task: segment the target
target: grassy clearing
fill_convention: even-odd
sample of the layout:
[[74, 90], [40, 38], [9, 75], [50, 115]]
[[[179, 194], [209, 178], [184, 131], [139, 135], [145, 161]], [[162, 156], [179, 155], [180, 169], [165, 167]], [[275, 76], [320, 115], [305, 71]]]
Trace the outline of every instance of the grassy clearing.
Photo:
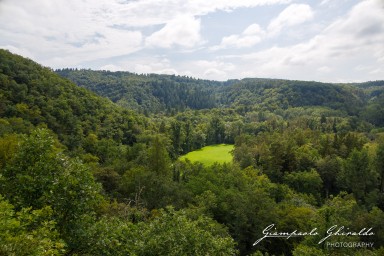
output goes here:
[[209, 166], [216, 162], [221, 163], [227, 163], [232, 162], [233, 157], [231, 153], [230, 152], [234, 149], [234, 145], [220, 144], [218, 145], [206, 146], [201, 149], [190, 152], [187, 154], [178, 158], [181, 160], [188, 159], [192, 162], [200, 162], [204, 164], [205, 165]]

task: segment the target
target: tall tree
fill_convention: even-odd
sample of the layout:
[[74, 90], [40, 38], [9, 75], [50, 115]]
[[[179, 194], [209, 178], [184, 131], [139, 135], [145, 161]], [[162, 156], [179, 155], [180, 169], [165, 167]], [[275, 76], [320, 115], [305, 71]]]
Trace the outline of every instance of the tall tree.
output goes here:
[[42, 129], [36, 129], [28, 136], [24, 136], [13, 158], [1, 171], [2, 179], [1, 193], [14, 205], [17, 210], [28, 207], [35, 209], [40, 209], [47, 206], [51, 207], [53, 211], [52, 215], [60, 231], [70, 248], [77, 247], [81, 239], [82, 232], [81, 229], [88, 224], [87, 220], [91, 220], [96, 208], [101, 201], [100, 188], [99, 184], [96, 184], [91, 172], [80, 161], [70, 159], [62, 153], [56, 145], [61, 145], [55, 141], [48, 130]]
[[167, 149], [167, 143], [166, 139], [162, 138], [158, 135], [157, 135], [152, 139], [148, 152], [148, 168], [152, 171], [158, 175], [165, 176], [169, 175], [170, 167], [170, 160], [169, 155]]
[[344, 177], [346, 184], [351, 190], [357, 199], [364, 202], [368, 193], [372, 191], [376, 188], [376, 179], [377, 181], [376, 173], [371, 170], [370, 166], [370, 162], [368, 152], [365, 148], [360, 151], [356, 149], [352, 151], [349, 157], [346, 161], [344, 169]]
[[219, 144], [224, 142], [225, 136], [225, 127], [223, 121], [219, 118], [221, 117], [214, 116], [211, 120], [208, 127], [208, 131], [207, 134], [208, 134], [207, 139], [209, 144]]
[[380, 142], [377, 148], [376, 152], [375, 161], [375, 165], [377, 172], [379, 176], [379, 186], [380, 192], [384, 193], [384, 142]]

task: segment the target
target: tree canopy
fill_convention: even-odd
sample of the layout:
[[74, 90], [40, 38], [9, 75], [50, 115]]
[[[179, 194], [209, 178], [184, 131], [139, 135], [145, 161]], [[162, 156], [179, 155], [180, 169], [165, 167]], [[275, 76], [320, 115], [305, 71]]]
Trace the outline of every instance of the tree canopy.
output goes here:
[[[122, 72], [65, 69], [53, 71], [23, 57], [0, 49], [0, 255], [384, 255], [384, 129], [382, 118], [383, 80], [356, 84], [341, 84], [254, 78], [222, 82], [202, 80], [186, 77], [150, 74], [144, 75]], [[205, 165], [197, 161], [179, 160], [180, 156], [201, 148], [222, 143], [233, 145], [233, 162]], [[329, 242], [374, 243], [370, 248], [337, 248], [317, 243], [333, 225], [343, 226], [352, 232], [371, 227], [375, 235], [365, 236], [337, 236], [329, 238]], [[318, 235], [284, 238], [266, 238], [254, 245], [263, 235], [263, 230], [272, 224], [279, 230], [288, 232], [317, 230]]]

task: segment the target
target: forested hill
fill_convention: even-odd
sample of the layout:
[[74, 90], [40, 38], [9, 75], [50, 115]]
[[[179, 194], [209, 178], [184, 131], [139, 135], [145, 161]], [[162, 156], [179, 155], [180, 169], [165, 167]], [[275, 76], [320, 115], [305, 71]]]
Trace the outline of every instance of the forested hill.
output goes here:
[[63, 69], [55, 71], [60, 75], [67, 78], [80, 86], [91, 90], [102, 96], [107, 97], [120, 105], [142, 112], [154, 113], [169, 110], [183, 111], [187, 108], [196, 109], [202, 109], [217, 107], [216, 88], [223, 84], [219, 82], [204, 80], [198, 80], [185, 77], [153, 74], [147, 75], [138, 75], [127, 72], [121, 72], [99, 71], [83, 70]]
[[382, 94], [384, 87], [384, 81], [368, 82], [360, 84], [336, 84], [315, 82], [272, 79], [254, 79], [232, 80], [222, 82], [203, 80], [171, 75], [142, 75], [126, 72], [94, 71], [86, 70], [62, 69], [55, 72], [69, 79], [80, 86], [90, 89], [98, 94], [109, 98], [120, 105], [146, 113], [154, 113], [172, 110], [180, 111], [187, 108], [194, 109], [208, 109], [216, 107], [232, 107], [248, 110], [267, 110], [286, 109], [290, 107], [321, 106], [343, 111], [348, 114], [357, 115], [372, 98]]
[[70, 149], [78, 147], [86, 135], [92, 133], [103, 138], [110, 138], [128, 144], [134, 143], [138, 125], [143, 122], [136, 114], [120, 107], [110, 101], [95, 94], [88, 90], [79, 87], [48, 69], [30, 60], [0, 49], [0, 113], [2, 128], [1, 134], [11, 132], [23, 133], [28, 131], [31, 127], [38, 126], [48, 127], [57, 134], [61, 142]]

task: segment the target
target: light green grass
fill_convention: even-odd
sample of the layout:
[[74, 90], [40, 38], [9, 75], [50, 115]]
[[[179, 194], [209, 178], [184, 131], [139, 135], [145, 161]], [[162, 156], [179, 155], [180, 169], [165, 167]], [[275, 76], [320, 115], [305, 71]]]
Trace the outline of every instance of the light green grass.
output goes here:
[[221, 163], [228, 163], [232, 162], [233, 157], [231, 153], [230, 152], [234, 149], [234, 145], [220, 144], [218, 145], [207, 146], [197, 150], [193, 151], [179, 158], [181, 160], [189, 159], [192, 162], [200, 162], [207, 166], [209, 166], [216, 162]]

